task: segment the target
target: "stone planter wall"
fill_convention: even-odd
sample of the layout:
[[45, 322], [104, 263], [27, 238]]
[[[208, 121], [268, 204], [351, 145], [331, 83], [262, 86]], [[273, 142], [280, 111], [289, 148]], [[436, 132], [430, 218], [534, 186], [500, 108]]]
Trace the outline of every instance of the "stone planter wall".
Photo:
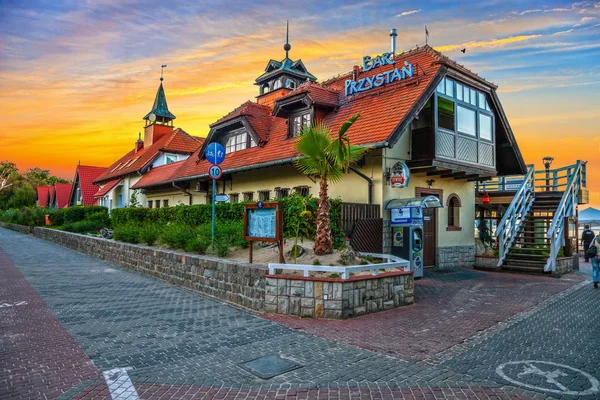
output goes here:
[[155, 277], [176, 285], [184, 287], [256, 310], [263, 310], [265, 294], [265, 275], [268, 271], [266, 266], [243, 263], [180, 252], [158, 249], [151, 247], [124, 243], [111, 240], [45, 228], [35, 228], [33, 233], [36, 237], [47, 240], [87, 255], [121, 265], [147, 275]]
[[0, 226], [15, 231], [25, 234], [28, 234], [32, 233], [32, 228], [28, 226], [20, 225], [9, 223], [1, 222], [0, 220]]
[[414, 280], [412, 272], [389, 272], [378, 276], [370, 275], [357, 276], [346, 280], [335, 278], [307, 278], [296, 276], [274, 275], [268, 275], [265, 298], [265, 311], [269, 313], [286, 314], [302, 317], [309, 317], [339, 319], [344, 319], [385, 310], [414, 303]]
[[476, 249], [475, 245], [465, 245], [463, 246], [445, 246], [436, 248], [436, 267], [473, 267], [475, 261]]
[[574, 268], [574, 258], [572, 257], [562, 257], [556, 259], [556, 270], [554, 274], [559, 276], [568, 273], [573, 272]]
[[499, 258], [494, 256], [476, 256], [475, 259], [474, 268], [488, 269], [493, 270], [499, 270], [502, 268], [498, 267]]

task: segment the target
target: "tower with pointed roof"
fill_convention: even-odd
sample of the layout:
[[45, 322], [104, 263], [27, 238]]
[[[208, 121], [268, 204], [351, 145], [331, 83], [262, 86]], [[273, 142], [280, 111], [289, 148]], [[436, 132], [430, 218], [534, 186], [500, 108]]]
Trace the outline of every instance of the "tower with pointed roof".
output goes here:
[[308, 71], [301, 59], [295, 61], [289, 58], [289, 53], [291, 49], [289, 42], [289, 21], [286, 25], [286, 42], [283, 47], [285, 54], [285, 58], [281, 61], [271, 59], [268, 63], [264, 73], [255, 79], [255, 84], [259, 86], [259, 96], [257, 97], [258, 103], [272, 107], [274, 100], [288, 93], [306, 81], [315, 81], [318, 79]]
[[144, 137], [144, 148], [148, 147], [165, 135], [173, 130], [173, 120], [177, 117], [169, 111], [165, 93], [163, 86], [163, 70], [166, 65], [161, 66], [160, 84], [158, 89], [156, 95], [152, 109], [142, 118], [145, 120]]

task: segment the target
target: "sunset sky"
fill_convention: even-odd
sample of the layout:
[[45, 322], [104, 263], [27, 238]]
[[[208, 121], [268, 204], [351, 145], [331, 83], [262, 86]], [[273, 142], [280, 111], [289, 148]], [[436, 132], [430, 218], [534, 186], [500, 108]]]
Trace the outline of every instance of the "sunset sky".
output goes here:
[[77, 162], [87, 165], [107, 166], [132, 148], [143, 127], [142, 117], [150, 110], [159, 82], [160, 64], [167, 64], [164, 83], [170, 110], [177, 116], [176, 125], [193, 135], [206, 136], [210, 124], [259, 92], [253, 80], [262, 73], [270, 58], [282, 60], [286, 18], [290, 20], [291, 59], [301, 58], [311, 73], [323, 80], [351, 69], [364, 56], [389, 51], [389, 28], [398, 28], [398, 50], [408, 49], [425, 41], [424, 25], [430, 30], [429, 44], [499, 86], [498, 93], [527, 163], [534, 163], [541, 169], [542, 156], [555, 156], [554, 167], [587, 160], [592, 206], [600, 206], [600, 1], [563, 2], [550, 1], [518, 2], [490, 0], [466, 1], [285, 1], [130, 1], [126, 0], [20, 1], [0, 0], [0, 115], [3, 126], [0, 135], [0, 160], [13, 160], [22, 171], [37, 165], [72, 180]]

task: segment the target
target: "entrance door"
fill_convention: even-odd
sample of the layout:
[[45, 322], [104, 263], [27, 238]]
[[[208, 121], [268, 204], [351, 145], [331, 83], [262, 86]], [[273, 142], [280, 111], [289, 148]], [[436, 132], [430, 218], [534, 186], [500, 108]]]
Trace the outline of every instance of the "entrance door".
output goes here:
[[423, 243], [423, 261], [424, 267], [430, 267], [435, 266], [436, 258], [435, 260], [436, 240], [436, 209], [423, 209], [423, 236], [424, 234]]

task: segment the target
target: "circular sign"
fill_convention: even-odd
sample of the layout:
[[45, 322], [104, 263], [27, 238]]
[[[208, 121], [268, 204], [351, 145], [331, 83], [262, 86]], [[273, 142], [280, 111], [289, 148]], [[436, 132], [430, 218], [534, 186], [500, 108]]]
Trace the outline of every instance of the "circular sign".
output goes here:
[[408, 167], [405, 163], [401, 162], [396, 162], [393, 166], [391, 170], [390, 183], [391, 187], [396, 188], [404, 188], [408, 186], [410, 176], [410, 172]]
[[262, 201], [258, 201], [260, 202], [257, 202], [257, 207], [259, 208], [263, 208], [264, 204]]
[[418, 257], [415, 257], [414, 262], [415, 266], [415, 270], [420, 270], [422, 267], [422, 258], [420, 256], [416, 256]]
[[224, 160], [225, 156], [225, 149], [221, 144], [216, 142], [211, 142], [206, 148], [204, 153], [207, 160], [212, 164], [217, 165], [221, 164]]
[[599, 392], [599, 381], [589, 374], [585, 372], [566, 365], [551, 362], [531, 360], [525, 360], [521, 361], [513, 361], [502, 364], [496, 368], [496, 373], [509, 382], [516, 385], [536, 390], [564, 395], [579, 396], [591, 395]]
[[222, 176], [222, 171], [219, 165], [211, 165], [209, 169], [209, 175], [213, 180], [217, 180], [221, 178]]

